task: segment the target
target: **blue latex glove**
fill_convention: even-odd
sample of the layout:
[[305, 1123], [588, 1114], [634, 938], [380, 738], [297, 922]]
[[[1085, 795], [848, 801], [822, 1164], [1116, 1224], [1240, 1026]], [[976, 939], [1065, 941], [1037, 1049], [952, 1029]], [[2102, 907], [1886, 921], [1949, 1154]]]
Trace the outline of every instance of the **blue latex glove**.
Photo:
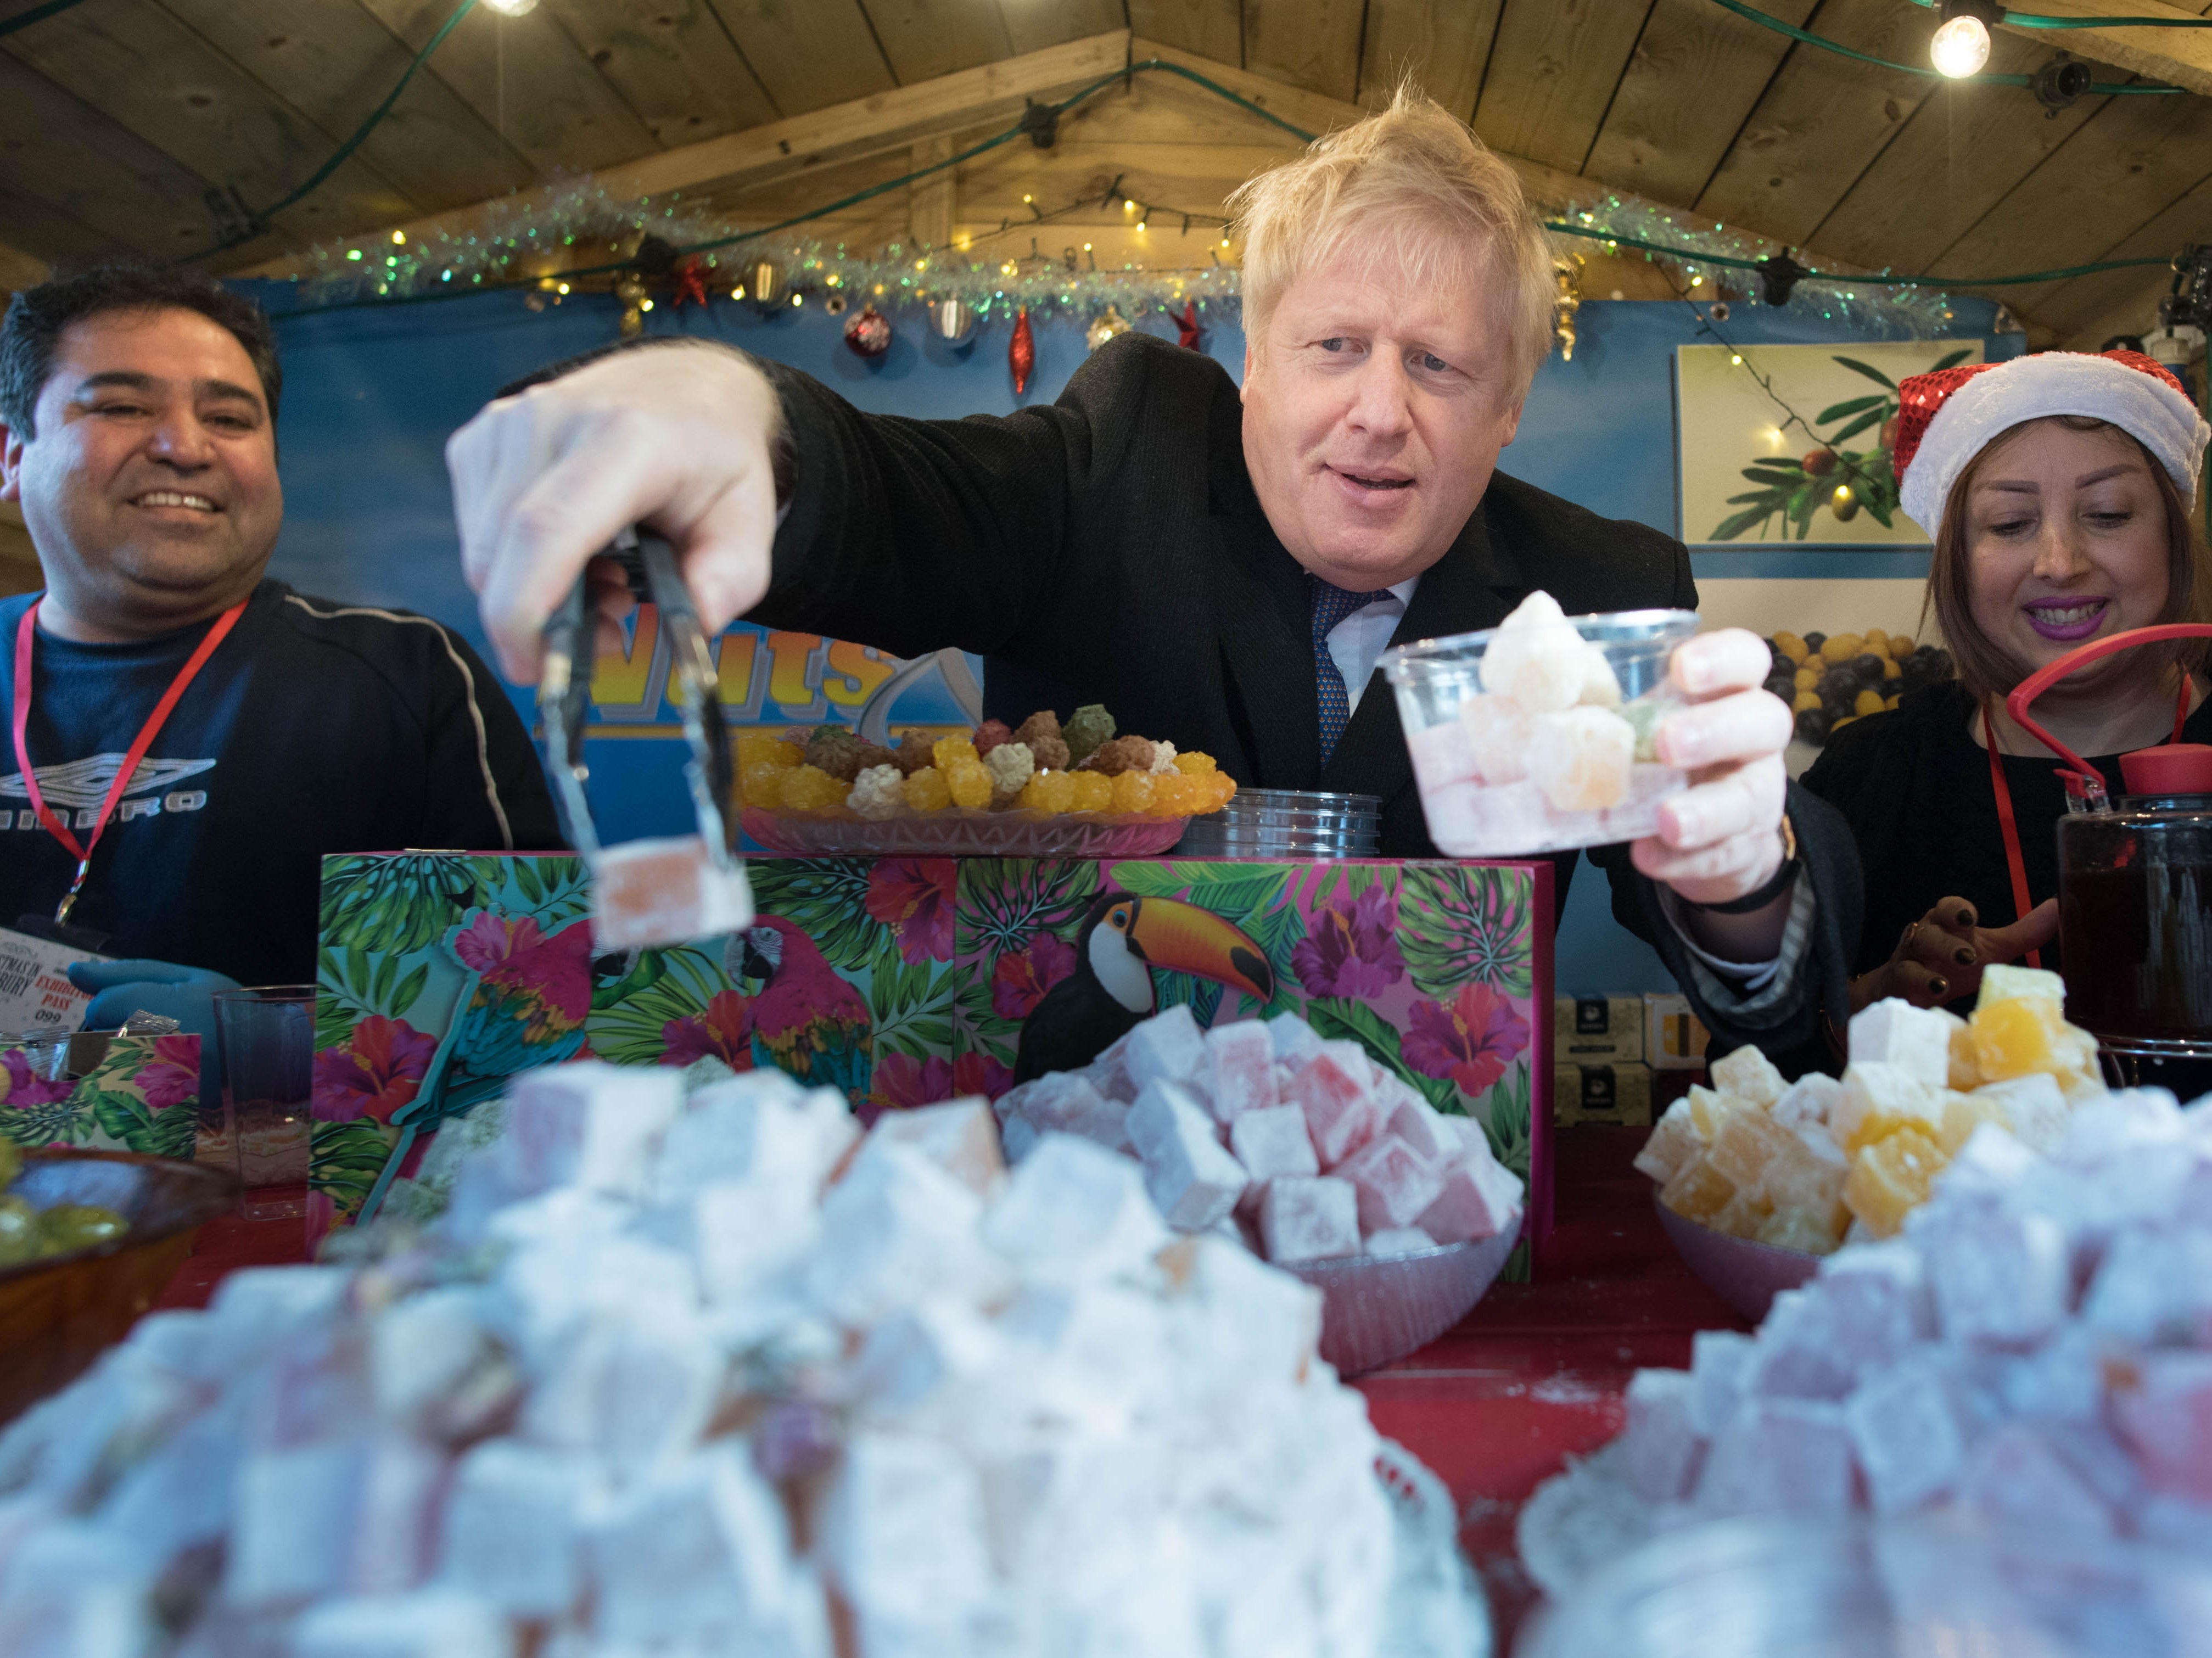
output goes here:
[[216, 992], [240, 988], [236, 981], [213, 971], [147, 958], [72, 963], [66, 970], [70, 981], [79, 989], [94, 993], [81, 1028], [113, 1030], [134, 1012], [141, 1011], [178, 1019], [181, 1032], [199, 1035], [202, 1044], [200, 1097], [204, 1105], [220, 1100], [221, 1074], [217, 1063], [213, 997]]

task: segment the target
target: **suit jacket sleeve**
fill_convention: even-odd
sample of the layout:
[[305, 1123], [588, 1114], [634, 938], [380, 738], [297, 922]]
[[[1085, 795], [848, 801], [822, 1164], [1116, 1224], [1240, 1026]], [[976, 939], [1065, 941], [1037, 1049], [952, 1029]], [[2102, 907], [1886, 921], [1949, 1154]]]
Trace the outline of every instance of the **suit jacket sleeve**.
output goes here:
[[1100, 351], [1085, 363], [1056, 404], [1011, 415], [935, 422], [865, 414], [805, 374], [774, 362], [760, 362], [778, 392], [785, 417], [792, 478], [787, 511], [775, 543], [771, 590], [750, 618], [776, 626], [859, 640], [908, 656], [951, 645], [987, 654], [1002, 652], [1023, 634], [1060, 583], [1081, 524], [1097, 522], [1098, 497], [1115, 480], [1127, 434], [1141, 422], [1151, 353], [1126, 349]]

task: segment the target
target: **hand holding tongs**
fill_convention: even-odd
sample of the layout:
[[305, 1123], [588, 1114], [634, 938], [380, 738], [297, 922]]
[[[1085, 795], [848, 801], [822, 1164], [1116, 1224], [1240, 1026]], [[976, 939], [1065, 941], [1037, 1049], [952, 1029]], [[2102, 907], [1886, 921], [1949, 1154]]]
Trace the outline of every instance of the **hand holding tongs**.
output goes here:
[[[725, 863], [734, 847], [733, 825], [726, 806], [733, 790], [732, 750], [720, 700], [717, 669], [699, 616], [667, 542], [649, 531], [625, 529], [602, 556], [621, 565], [633, 596], [656, 605], [660, 632], [670, 646], [669, 695], [679, 709], [690, 756], [686, 768], [701, 836]], [[589, 771], [583, 756], [584, 731], [588, 710], [592, 632], [586, 578], [580, 579], [546, 623], [538, 703], [559, 817], [573, 847], [588, 857], [602, 850], [586, 789]]]

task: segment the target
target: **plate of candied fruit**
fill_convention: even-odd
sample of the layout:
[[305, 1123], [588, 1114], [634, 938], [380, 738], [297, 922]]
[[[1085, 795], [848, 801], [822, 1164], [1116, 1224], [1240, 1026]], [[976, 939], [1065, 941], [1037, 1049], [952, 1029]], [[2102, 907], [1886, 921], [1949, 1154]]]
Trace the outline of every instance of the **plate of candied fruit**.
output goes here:
[[894, 747], [872, 744], [837, 725], [745, 734], [738, 738], [744, 830], [769, 851], [805, 855], [945, 855], [1139, 857], [1166, 852], [1181, 838], [1188, 817], [1219, 811], [1236, 793], [1237, 784], [1205, 753], [1177, 753], [1171, 743], [1116, 732], [1111, 714], [1100, 704], [1078, 708], [1064, 726], [1049, 709], [1033, 714], [1017, 728], [989, 720], [964, 737], [906, 731]]

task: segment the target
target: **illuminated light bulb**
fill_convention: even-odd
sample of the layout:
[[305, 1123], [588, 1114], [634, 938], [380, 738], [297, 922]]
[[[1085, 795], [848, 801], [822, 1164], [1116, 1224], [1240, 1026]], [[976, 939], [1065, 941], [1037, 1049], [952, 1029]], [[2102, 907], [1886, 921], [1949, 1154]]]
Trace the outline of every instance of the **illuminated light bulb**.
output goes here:
[[519, 16], [535, 9], [537, 0], [485, 0], [485, 3], [494, 9], [506, 15]]
[[1854, 499], [1854, 492], [1849, 484], [1838, 484], [1832, 492], [1832, 499], [1837, 506], [1846, 505]]
[[1231, 246], [1230, 239], [1225, 236], [1221, 239], [1220, 246], [1225, 248]]
[[1147, 229], [1146, 222], [1140, 218], [1135, 228], [1138, 231], [1142, 232]]
[[1033, 203], [1035, 197], [1030, 193], [1025, 193], [1022, 199], [1025, 204]]
[[359, 262], [363, 257], [361, 250], [356, 248], [348, 250], [346, 256], [349, 261]]
[[570, 284], [564, 282], [557, 284], [556, 291], [559, 295], [567, 295], [571, 290]]
[[1955, 78], [1969, 77], [1981, 71], [1988, 61], [1991, 44], [1986, 24], [1978, 17], [1969, 15], [1954, 16], [1941, 25], [1930, 41], [1930, 58], [1935, 68], [1946, 77]]
[[648, 298], [641, 301], [639, 308], [642, 312], [651, 312], [654, 307], [654, 301]]
[[1087, 252], [1092, 251], [1093, 246], [1091, 242], [1087, 241], [1082, 245], [1084, 251]]
[[793, 295], [791, 299], [792, 307], [798, 307], [803, 304], [802, 295]]
[[746, 288], [742, 285], [733, 286], [731, 291], [731, 296], [733, 301], [743, 301], [746, 295]]
[[404, 231], [395, 230], [391, 234], [391, 239], [394, 245], [404, 246], [406, 239]]
[[1740, 366], [1742, 361], [1741, 355], [1732, 352], [1729, 359], [1731, 366]]
[[1133, 212], [1136, 210], [1138, 205], [1133, 199], [1125, 199], [1124, 207], [1125, 212]]

